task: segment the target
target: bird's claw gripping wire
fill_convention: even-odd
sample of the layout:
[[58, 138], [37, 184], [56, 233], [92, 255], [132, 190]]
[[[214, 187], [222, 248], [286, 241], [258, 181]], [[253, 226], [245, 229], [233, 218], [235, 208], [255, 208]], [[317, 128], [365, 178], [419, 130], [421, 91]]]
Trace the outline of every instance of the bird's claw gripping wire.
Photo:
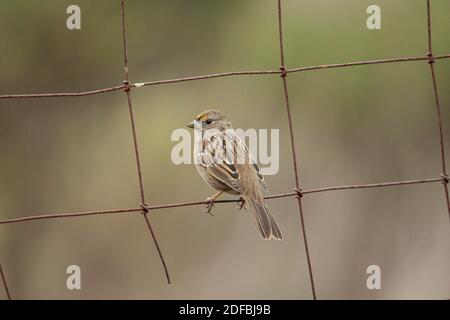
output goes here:
[[209, 215], [213, 216], [216, 214], [212, 213], [212, 208], [213, 210], [214, 204], [216, 199], [212, 197], [210, 198], [208, 198], [205, 200], [206, 204], [204, 211], [204, 212], [209, 214]]
[[205, 200], [206, 206], [204, 211], [212, 216], [215, 215], [211, 213], [211, 212], [214, 206], [214, 204], [216, 200], [224, 191], [218, 191], [213, 195]]
[[241, 197], [240, 198], [237, 203], [238, 210], [240, 210], [244, 207], [245, 203], [245, 199]]

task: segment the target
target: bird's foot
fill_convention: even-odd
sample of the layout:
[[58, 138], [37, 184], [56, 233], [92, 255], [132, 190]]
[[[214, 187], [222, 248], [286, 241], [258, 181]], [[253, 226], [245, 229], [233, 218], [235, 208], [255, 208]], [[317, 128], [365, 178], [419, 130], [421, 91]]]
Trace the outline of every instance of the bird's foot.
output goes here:
[[243, 199], [241, 196], [237, 203], [238, 210], [240, 210], [244, 207], [245, 203], [244, 197]]
[[212, 214], [212, 208], [213, 210], [214, 204], [216, 199], [214, 197], [210, 197], [205, 200], [206, 204], [204, 211], [204, 212], [210, 214], [208, 215], [214, 216], [213, 212]]

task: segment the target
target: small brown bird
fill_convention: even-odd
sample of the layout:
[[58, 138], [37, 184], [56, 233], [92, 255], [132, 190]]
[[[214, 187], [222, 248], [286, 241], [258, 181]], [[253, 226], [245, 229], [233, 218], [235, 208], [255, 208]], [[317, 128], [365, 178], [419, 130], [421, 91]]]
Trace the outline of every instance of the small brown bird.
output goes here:
[[195, 137], [194, 152], [194, 159], [197, 170], [205, 182], [218, 191], [208, 199], [207, 212], [211, 211], [214, 201], [224, 192], [235, 195], [240, 195], [244, 202], [244, 206], [250, 212], [258, 232], [265, 239], [271, 239], [282, 240], [282, 235], [278, 226], [264, 201], [261, 188], [267, 191], [267, 187], [257, 165], [245, 144], [234, 132], [231, 124], [220, 110], [208, 110], [199, 114], [188, 126], [201, 132], [201, 137]]

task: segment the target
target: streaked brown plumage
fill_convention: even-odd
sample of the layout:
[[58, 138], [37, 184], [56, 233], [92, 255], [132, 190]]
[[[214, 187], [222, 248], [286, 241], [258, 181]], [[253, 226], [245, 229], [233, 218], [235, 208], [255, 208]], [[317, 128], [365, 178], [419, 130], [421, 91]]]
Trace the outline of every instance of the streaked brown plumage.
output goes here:
[[251, 214], [258, 233], [265, 239], [271, 239], [282, 240], [282, 234], [269, 209], [264, 200], [261, 189], [268, 190], [257, 165], [254, 161], [246, 146], [234, 132], [226, 129], [232, 129], [231, 124], [220, 110], [208, 110], [201, 113], [187, 127], [201, 129], [202, 135], [201, 139], [196, 139], [194, 147], [194, 158], [197, 170], [205, 182], [218, 191], [215, 195], [207, 199], [210, 204], [209, 210], [217, 197], [224, 192], [235, 195], [240, 195], [244, 201], [245, 207]]

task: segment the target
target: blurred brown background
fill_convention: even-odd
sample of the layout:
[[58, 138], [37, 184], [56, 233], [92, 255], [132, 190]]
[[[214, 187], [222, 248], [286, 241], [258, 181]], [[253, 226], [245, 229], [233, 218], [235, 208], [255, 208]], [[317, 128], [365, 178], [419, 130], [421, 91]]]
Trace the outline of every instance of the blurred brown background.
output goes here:
[[[256, 233], [248, 215], [237, 211], [235, 204], [216, 205], [214, 218], [202, 212], [201, 206], [155, 211], [150, 214], [174, 282], [167, 285], [153, 242], [140, 214], [111, 215], [0, 225], [0, 259], [6, 273], [13, 298], [162, 299], [311, 299], [311, 293], [295, 198], [283, 198], [269, 202], [284, 234], [284, 242], [262, 241]], [[441, 173], [435, 111], [429, 67], [424, 61], [296, 73], [288, 78], [303, 188], [436, 177]], [[70, 98], [0, 100], [0, 219], [47, 213], [133, 207], [139, 203], [132, 139], [125, 95], [121, 91], [97, 96]], [[314, 194], [304, 197], [304, 211], [318, 298], [386, 299], [450, 298], [450, 228], [441, 184], [436, 183], [399, 187]], [[130, 79], [137, 82], [229, 71], [276, 69], [279, 64], [276, 0], [217, 1], [147, 1], [127, 0]], [[81, 91], [120, 84], [123, 76], [119, 1], [15, 1], [0, 1], [0, 94]], [[149, 204], [203, 200], [213, 191], [203, 183], [192, 165], [175, 166], [170, 159], [172, 130], [186, 125], [199, 111], [216, 106], [226, 113], [236, 127], [280, 128], [280, 172], [266, 178], [271, 193], [290, 192], [294, 185], [287, 121], [278, 75], [215, 79], [135, 89], [133, 95], [146, 194]], [[365, 1], [313, 1], [285, 0], [284, 11], [286, 63], [291, 67], [426, 54], [426, 4], [425, 0]], [[450, 1], [432, 0], [434, 54], [449, 53]], [[444, 120], [447, 147], [449, 151], [450, 60], [438, 60], [436, 68]], [[82, 30], [69, 32], [66, 27], [66, 7], [72, 3], [81, 6]], [[67, 265], [76, 264], [82, 268], [82, 291], [65, 289]], [[366, 7], [377, 3], [382, 9], [382, 30], [370, 31], [366, 28]], [[382, 290], [366, 289], [366, 268], [373, 263], [382, 267]], [[0, 288], [0, 298], [7, 297]]]

